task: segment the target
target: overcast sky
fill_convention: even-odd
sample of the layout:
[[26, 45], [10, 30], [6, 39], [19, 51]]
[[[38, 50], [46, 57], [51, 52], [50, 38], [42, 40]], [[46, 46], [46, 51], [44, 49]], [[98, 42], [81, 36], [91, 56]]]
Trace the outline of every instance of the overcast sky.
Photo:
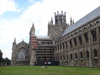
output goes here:
[[23, 40], [28, 43], [29, 41], [29, 32], [32, 25], [34, 22], [36, 33], [36, 35], [47, 35], [47, 29], [48, 21], [50, 21], [52, 16], [54, 19], [54, 12], [60, 11], [58, 12], [60, 13], [62, 11], [66, 12], [67, 19], [67, 23], [69, 23], [70, 15], [75, 21], [75, 22], [90, 12], [96, 8], [100, 5], [100, 0], [0, 0], [0, 49], [2, 50], [4, 59], [6, 57], [7, 57], [11, 59], [12, 45], [13, 40], [14, 42], [14, 38], [16, 38], [17, 42], [18, 43], [22, 41]]

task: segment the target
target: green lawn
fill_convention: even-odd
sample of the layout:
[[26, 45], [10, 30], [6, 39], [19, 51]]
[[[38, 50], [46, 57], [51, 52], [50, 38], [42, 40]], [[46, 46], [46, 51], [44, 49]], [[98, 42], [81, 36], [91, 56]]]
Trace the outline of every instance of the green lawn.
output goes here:
[[5, 67], [0, 67], [0, 75], [100, 75], [100, 68], [88, 68], [76, 67], [72, 67], [58, 66], [48, 66], [48, 68], [46, 69], [42, 69], [41, 66], [5, 66], [7, 67], [3, 66]]

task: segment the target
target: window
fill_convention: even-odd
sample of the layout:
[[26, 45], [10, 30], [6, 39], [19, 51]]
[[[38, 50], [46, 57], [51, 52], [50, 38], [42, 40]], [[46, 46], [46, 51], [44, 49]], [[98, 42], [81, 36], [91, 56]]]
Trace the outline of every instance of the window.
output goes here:
[[80, 52], [80, 58], [83, 58], [83, 54], [84, 53]]
[[63, 55], [63, 59], [65, 60], [65, 55]]
[[74, 38], [74, 43], [76, 47], [77, 44], [77, 40], [78, 39]]
[[97, 39], [96, 34], [96, 30], [95, 30], [91, 31], [91, 32], [93, 40], [94, 41], [98, 40]]
[[69, 43], [70, 41], [70, 46], [72, 49], [72, 41], [70, 39]]
[[85, 33], [84, 35], [86, 43], [88, 43], [88, 33]]
[[66, 56], [67, 58], [68, 60], [68, 55]]
[[60, 60], [62, 60], [62, 56], [60, 56]]
[[72, 59], [72, 54], [70, 54], [70, 59]]
[[89, 58], [89, 51], [86, 51], [86, 57]]
[[68, 46], [66, 41], [66, 43], [66, 49]]
[[98, 57], [98, 53], [96, 49], [94, 49], [94, 57]]
[[25, 59], [25, 55], [26, 51], [24, 48], [21, 48], [18, 53], [18, 58], [21, 59]]
[[75, 53], [75, 59], [77, 59], [77, 53]]
[[79, 38], [80, 45], [82, 45], [82, 37], [81, 36], [77, 37]]

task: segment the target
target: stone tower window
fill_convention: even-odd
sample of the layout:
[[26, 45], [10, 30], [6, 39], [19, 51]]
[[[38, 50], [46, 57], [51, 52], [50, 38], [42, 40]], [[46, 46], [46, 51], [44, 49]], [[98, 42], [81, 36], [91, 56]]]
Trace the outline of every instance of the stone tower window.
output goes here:
[[86, 51], [86, 57], [89, 58], [89, 51]]
[[95, 30], [91, 31], [91, 32], [93, 40], [94, 41], [98, 40], [97, 39], [96, 35], [96, 31]]
[[86, 43], [88, 43], [88, 33], [85, 33], [84, 35]]
[[95, 48], [94, 51], [94, 57], [98, 57], [98, 52]]

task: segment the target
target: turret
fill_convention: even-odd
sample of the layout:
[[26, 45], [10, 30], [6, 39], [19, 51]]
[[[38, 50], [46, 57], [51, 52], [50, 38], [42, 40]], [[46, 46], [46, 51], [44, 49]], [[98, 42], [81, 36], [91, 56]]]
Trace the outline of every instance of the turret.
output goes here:
[[70, 25], [74, 24], [74, 18], [72, 21], [72, 17], [70, 17]]
[[55, 24], [57, 25], [61, 24], [59, 25], [63, 24], [66, 24], [66, 12], [64, 12], [64, 14], [62, 10], [60, 15], [58, 10], [57, 13], [53, 13], [55, 14]]
[[16, 45], [16, 38], [14, 38], [13, 46], [14, 45]]
[[30, 32], [30, 36], [35, 36], [35, 31], [34, 24], [33, 22]]

